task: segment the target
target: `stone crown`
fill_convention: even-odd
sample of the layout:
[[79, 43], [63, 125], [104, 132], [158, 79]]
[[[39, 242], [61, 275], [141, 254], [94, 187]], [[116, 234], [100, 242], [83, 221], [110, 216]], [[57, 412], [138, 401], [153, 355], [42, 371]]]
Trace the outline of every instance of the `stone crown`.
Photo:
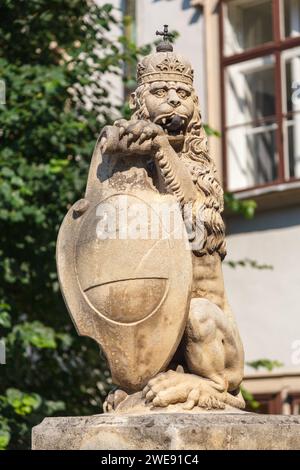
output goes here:
[[190, 63], [180, 55], [173, 52], [156, 52], [145, 57], [137, 66], [137, 81], [139, 85], [156, 81], [171, 81], [182, 82], [189, 85], [193, 85], [193, 70]]

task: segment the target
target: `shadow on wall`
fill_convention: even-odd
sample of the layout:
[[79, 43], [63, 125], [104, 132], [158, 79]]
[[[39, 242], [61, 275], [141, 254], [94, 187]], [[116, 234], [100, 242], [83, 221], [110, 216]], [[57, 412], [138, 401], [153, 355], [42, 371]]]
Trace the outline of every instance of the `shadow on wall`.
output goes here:
[[[191, 0], [182, 0], [182, 10], [187, 10], [192, 8], [194, 11], [189, 21], [189, 24], [192, 24], [196, 23], [199, 19], [201, 15], [202, 9], [198, 7], [194, 6], [191, 5]], [[170, 2], [175, 0], [153, 0], [152, 1], [153, 3], [162, 2], [160, 1], [165, 1]]]
[[257, 231], [262, 231], [278, 229], [291, 227], [300, 226], [300, 208], [297, 207], [285, 209], [268, 211], [270, 212], [257, 213], [253, 219], [248, 220], [237, 217], [227, 219], [226, 224], [226, 233], [229, 235], [233, 234], [246, 233]]

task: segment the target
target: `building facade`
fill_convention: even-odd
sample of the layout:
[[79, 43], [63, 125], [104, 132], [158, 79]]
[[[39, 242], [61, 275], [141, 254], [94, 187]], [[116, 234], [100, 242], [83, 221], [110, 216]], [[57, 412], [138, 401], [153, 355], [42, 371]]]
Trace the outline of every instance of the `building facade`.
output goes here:
[[246, 367], [245, 387], [261, 401], [260, 412], [299, 414], [300, 394], [300, 0], [126, 0], [118, 3], [125, 13], [130, 11], [134, 19], [133, 32], [139, 46], [153, 41], [155, 32], [165, 24], [180, 34], [175, 49], [191, 60], [195, 70], [195, 86], [199, 96], [203, 121], [222, 134], [221, 138], [209, 137], [210, 152], [215, 160], [225, 191], [234, 193], [237, 199], [254, 199], [257, 203], [257, 212], [253, 219], [247, 220], [239, 216], [226, 214], [228, 249], [228, 260], [239, 262], [234, 269], [231, 262], [224, 265], [225, 280], [230, 301], [236, 316], [245, 348], [247, 363], [267, 358], [283, 364], [271, 372]]

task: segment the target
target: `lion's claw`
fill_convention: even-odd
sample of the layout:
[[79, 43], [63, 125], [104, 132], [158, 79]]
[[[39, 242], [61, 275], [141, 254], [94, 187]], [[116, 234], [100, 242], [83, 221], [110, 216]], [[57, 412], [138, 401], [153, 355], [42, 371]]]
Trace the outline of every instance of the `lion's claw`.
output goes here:
[[104, 413], [108, 413], [116, 410], [117, 406], [128, 396], [126, 392], [120, 389], [117, 389], [117, 390], [110, 392], [106, 398], [104, 403], [103, 405], [103, 409]]

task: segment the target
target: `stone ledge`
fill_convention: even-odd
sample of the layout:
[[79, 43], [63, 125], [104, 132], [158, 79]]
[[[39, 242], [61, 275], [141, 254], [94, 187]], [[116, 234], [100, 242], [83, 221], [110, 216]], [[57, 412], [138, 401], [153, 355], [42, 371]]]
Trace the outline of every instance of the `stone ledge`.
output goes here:
[[154, 413], [150, 415], [120, 415], [106, 414], [83, 417], [69, 417], [47, 418], [32, 430], [32, 449], [37, 450], [160, 450], [274, 450], [281, 449], [285, 450], [300, 449], [300, 416], [262, 415], [250, 413], [236, 414], [209, 413], [200, 414], [190, 413]]

